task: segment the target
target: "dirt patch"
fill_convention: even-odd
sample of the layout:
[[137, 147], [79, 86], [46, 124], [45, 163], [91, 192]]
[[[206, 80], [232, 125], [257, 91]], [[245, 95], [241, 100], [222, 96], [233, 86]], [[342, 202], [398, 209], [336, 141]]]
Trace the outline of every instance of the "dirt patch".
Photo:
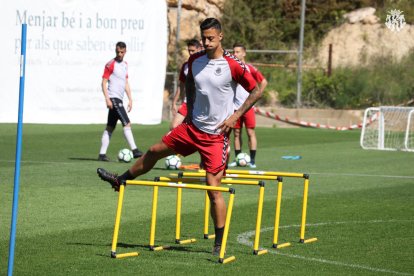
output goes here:
[[327, 68], [328, 58], [329, 44], [332, 44], [332, 68], [339, 67], [367, 65], [373, 57], [381, 56], [392, 57], [395, 61], [399, 61], [411, 51], [414, 47], [414, 26], [406, 24], [402, 30], [398, 32], [393, 32], [386, 27], [384, 23], [368, 24], [364, 24], [360, 22], [354, 24], [346, 23], [330, 31], [322, 41], [317, 52], [317, 59], [311, 59], [308, 63]]

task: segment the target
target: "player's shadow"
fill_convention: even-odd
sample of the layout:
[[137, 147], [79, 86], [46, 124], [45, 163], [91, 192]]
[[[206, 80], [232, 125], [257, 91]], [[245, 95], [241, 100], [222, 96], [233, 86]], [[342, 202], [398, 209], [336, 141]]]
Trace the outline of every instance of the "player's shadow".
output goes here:
[[[83, 161], [95, 161], [104, 162], [102, 161], [101, 161], [96, 158], [92, 158], [76, 157], [71, 157], [67, 158], [70, 160]], [[110, 162], [115, 162], [113, 161], [109, 161]], [[105, 162], [109, 162], [107, 161], [105, 161]]]
[[[204, 253], [208, 251], [202, 250], [198, 250], [193, 248], [189, 246], [184, 246], [175, 244], [171, 244], [171, 241], [165, 242], [160, 241], [156, 246], [163, 246], [163, 250], [173, 251], [190, 252]], [[117, 246], [119, 248], [143, 248], [149, 250], [149, 245], [139, 244], [118, 243]], [[112, 246], [109, 243], [108, 246]]]
[[[193, 252], [204, 253], [209, 251], [203, 250], [195, 250], [195, 249], [188, 246], [182, 246], [175, 244], [170, 244], [170, 241], [163, 243], [161, 240], [158, 246], [162, 245], [164, 249], [165, 250], [182, 251], [189, 252]], [[149, 251], [149, 245], [147, 244], [135, 244], [125, 243], [119, 242], [121, 243], [117, 243], [117, 248], [137, 248], [148, 249]], [[71, 242], [66, 244], [68, 245], [83, 246], [93, 246], [106, 247], [110, 247], [113, 245], [108, 243], [106, 244], [100, 244]]]
[[154, 167], [150, 170], [154, 170], [167, 171], [171, 171], [171, 170], [161, 167]]
[[[163, 251], [172, 251], [187, 252], [192, 253], [190, 252], [201, 253], [209, 253], [209, 251], [196, 249], [192, 247], [188, 246], [182, 246], [175, 244], [169, 244], [170, 241], [160, 241], [160, 244], [164, 244], [163, 247], [164, 247]], [[117, 248], [125, 248], [123, 249], [137, 248], [149, 251], [149, 245], [147, 244], [135, 244], [125, 243], [119, 242], [121, 243], [117, 243]], [[72, 246], [92, 246], [105, 247], [109, 248], [113, 245], [109, 243], [103, 244], [86, 243], [80, 242], [70, 242], [65, 244]], [[97, 256], [106, 257], [110, 256], [111, 255], [105, 254], [96, 254]], [[206, 259], [212, 262], [217, 262], [217, 260], [211, 259]]]

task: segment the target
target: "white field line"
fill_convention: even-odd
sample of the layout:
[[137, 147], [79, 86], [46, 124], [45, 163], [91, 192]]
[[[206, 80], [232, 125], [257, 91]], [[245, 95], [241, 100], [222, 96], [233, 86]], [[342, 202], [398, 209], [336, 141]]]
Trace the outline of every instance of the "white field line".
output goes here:
[[[355, 264], [351, 264], [335, 261], [317, 258], [303, 256], [292, 254], [282, 253], [276, 250], [270, 250], [267, 252], [274, 254], [307, 261], [323, 263], [338, 266], [351, 267], [349, 268], [361, 269], [381, 273], [387, 273], [397, 275], [414, 275], [409, 273], [400, 272], [386, 269], [378, 268]], [[321, 226], [330, 225], [353, 224], [381, 223], [411, 222], [413, 222], [414, 220], [372, 220], [368, 221], [353, 221], [331, 222], [326, 222], [310, 224], [306, 224], [306, 226]], [[238, 243], [248, 246], [253, 246], [253, 242], [249, 239], [255, 235], [255, 230], [240, 233], [237, 237]], [[268, 227], [266, 228], [262, 228], [260, 232], [265, 232], [270, 231], [274, 229], [274, 227]], [[300, 227], [300, 225], [288, 225], [284, 226], [279, 227], [281, 228], [289, 228]]]
[[312, 176], [312, 175], [331, 176], [342, 176], [361, 177], [370, 177], [389, 178], [399, 178], [410, 179], [414, 179], [414, 175], [412, 176], [408, 176], [390, 175], [383, 175], [367, 174], [349, 173], [320, 173], [314, 172], [309, 174]]

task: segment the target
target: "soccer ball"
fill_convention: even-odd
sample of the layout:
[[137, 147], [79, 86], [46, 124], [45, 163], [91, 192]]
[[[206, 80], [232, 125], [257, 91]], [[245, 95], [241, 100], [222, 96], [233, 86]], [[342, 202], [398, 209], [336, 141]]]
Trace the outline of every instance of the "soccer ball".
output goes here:
[[182, 165], [181, 160], [177, 155], [171, 155], [167, 157], [166, 156], [165, 162], [165, 166], [167, 169], [174, 170], [178, 170], [181, 166]]
[[121, 162], [129, 163], [133, 158], [133, 154], [131, 150], [127, 149], [121, 149], [118, 153], [118, 160]]
[[236, 158], [237, 165], [243, 167], [247, 166], [251, 161], [251, 160], [250, 156], [246, 153], [239, 153]]

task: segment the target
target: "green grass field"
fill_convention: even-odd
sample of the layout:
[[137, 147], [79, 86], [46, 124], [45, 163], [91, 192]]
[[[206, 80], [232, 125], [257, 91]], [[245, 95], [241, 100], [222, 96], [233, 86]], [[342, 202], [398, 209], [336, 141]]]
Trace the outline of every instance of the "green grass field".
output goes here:
[[[275, 250], [270, 248], [272, 244], [276, 190], [276, 183], [267, 181], [262, 224], [261, 247], [269, 249], [268, 255], [256, 256], [252, 254], [258, 191], [257, 187], [233, 186], [236, 190], [235, 203], [227, 247], [227, 256], [235, 255], [237, 261], [223, 265], [217, 263], [218, 258], [211, 255], [212, 241], [203, 239], [203, 220], [204, 196], [202, 192], [185, 190], [183, 194], [182, 238], [195, 237], [198, 243], [186, 245], [174, 245], [175, 231], [175, 189], [160, 189], [159, 196], [156, 241], [160, 245], [172, 244], [171, 250], [152, 252], [148, 249], [152, 194], [152, 188], [130, 186], [126, 188], [117, 253], [139, 251], [141, 256], [122, 259], [110, 259], [110, 253], [118, 194], [96, 176], [96, 167], [102, 167], [122, 174], [129, 166], [117, 162], [101, 163], [96, 161], [103, 125], [25, 125], [23, 129], [23, 147], [14, 271], [15, 275], [131, 275], [167, 274], [174, 275], [205, 275], [209, 274], [240, 275], [414, 275], [414, 153], [373, 151], [362, 150], [359, 145], [359, 131], [335, 131], [315, 129], [291, 129], [257, 128], [259, 145], [257, 164], [259, 170], [310, 173], [310, 180], [306, 237], [318, 237], [317, 243], [298, 244], [303, 188], [303, 179], [284, 179], [279, 242], [292, 241], [292, 247]], [[16, 129], [15, 124], [0, 124], [0, 274], [5, 276], [7, 269], [13, 188]], [[158, 141], [168, 128], [167, 123], [155, 126], [134, 126], [134, 134], [138, 146], [143, 149]], [[127, 147], [121, 132], [118, 128], [112, 138], [108, 155], [114, 160], [119, 149]], [[168, 176], [171, 171], [164, 170], [164, 164], [161, 160], [152, 171], [139, 179], [152, 179], [156, 176]], [[198, 163], [198, 154], [183, 159], [185, 163]], [[301, 155], [301, 160], [282, 160], [283, 155]]]

